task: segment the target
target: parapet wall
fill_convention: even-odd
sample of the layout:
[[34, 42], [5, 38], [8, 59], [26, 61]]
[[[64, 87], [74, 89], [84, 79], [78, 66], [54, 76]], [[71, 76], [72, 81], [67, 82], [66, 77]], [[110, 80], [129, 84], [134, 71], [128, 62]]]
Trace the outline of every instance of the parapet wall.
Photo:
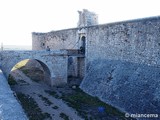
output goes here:
[[129, 21], [116, 23], [96, 26], [88, 27], [87, 30], [87, 36], [86, 59], [86, 70], [85, 77], [80, 86], [83, 90], [93, 96], [98, 96], [101, 100], [114, 106], [125, 112], [134, 113], [160, 113], [160, 78], [160, 17], [151, 18]]
[[75, 28], [73, 29], [65, 29], [67, 30], [54, 31], [46, 33], [32, 33], [32, 50], [43, 50], [47, 48], [48, 45], [49, 47], [49, 48], [53, 50], [66, 49], [74, 49], [78, 48], [78, 43], [77, 39], [78, 41], [77, 34], [78, 36], [77, 31], [79, 29]]

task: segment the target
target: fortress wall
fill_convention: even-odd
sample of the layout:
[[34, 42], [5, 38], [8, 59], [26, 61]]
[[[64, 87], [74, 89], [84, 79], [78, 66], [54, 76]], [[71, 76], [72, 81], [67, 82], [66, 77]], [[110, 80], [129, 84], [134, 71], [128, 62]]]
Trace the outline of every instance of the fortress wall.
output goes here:
[[37, 33], [33, 32], [32, 35], [32, 50], [42, 50], [46, 48], [45, 43], [45, 38], [46, 40], [45, 35], [46, 37], [45, 33]]
[[85, 75], [85, 59], [83, 57], [79, 57], [78, 60], [78, 76], [83, 79]]
[[77, 66], [78, 62], [77, 57], [73, 56], [72, 56], [68, 58], [68, 77], [77, 77], [78, 75], [78, 69], [77, 71], [78, 66], [78, 64]]
[[97, 96], [101, 100], [114, 106], [125, 112], [134, 113], [160, 113], [160, 65], [160, 17], [151, 18], [131, 21], [102, 25], [98, 26], [88, 27], [87, 34], [86, 60], [86, 72], [85, 77], [80, 86], [84, 91], [93, 96]]
[[51, 49], [55, 50], [62, 49], [74, 49], [78, 48], [78, 43], [77, 39], [78, 41], [77, 34], [77, 28], [73, 28], [75, 29], [69, 29], [57, 31], [54, 31], [46, 33], [41, 34], [39, 33], [32, 33], [33, 49], [34, 50], [38, 50], [45, 49], [48, 45]]
[[102, 59], [119, 60], [137, 63], [141, 63], [143, 64], [159, 66], [160, 64], [160, 17], [154, 17], [156, 18], [141, 19], [132, 21], [115, 23], [111, 24], [102, 25], [93, 27], [89, 27], [87, 33], [87, 60], [88, 62], [92, 61], [96, 59]]

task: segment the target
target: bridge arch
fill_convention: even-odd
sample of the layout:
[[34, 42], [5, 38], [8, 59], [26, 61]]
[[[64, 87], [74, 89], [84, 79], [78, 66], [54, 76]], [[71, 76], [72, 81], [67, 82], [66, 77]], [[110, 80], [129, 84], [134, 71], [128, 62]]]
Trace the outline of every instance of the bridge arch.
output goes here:
[[44, 50], [40, 51], [4, 51], [0, 52], [0, 68], [3, 72], [3, 73], [7, 79], [9, 75], [11, 70], [15, 64], [21, 61], [21, 60], [28, 59], [34, 59], [40, 63], [38, 64], [41, 64], [46, 72], [46, 74], [50, 75], [51, 80], [49, 81], [47, 80], [51, 86], [55, 86], [68, 83], [67, 82], [67, 70], [68, 60], [67, 51], [65, 50], [49, 51]]
[[[8, 75], [7, 76], [8, 79], [10, 73], [12, 73], [12, 71], [17, 71], [15, 70], [19, 69], [25, 73], [25, 74], [27, 74], [30, 70], [30, 74], [32, 74], [32, 78], [35, 79], [40, 79], [36, 81], [38, 81], [42, 80], [46, 83], [50, 85], [51, 85], [51, 73], [49, 68], [43, 61], [36, 59], [21, 59], [23, 60], [18, 60], [18, 62], [15, 62], [14, 65], [12, 65]], [[39, 71], [39, 73], [37, 72], [39, 74], [36, 74], [36, 71]], [[36, 77], [38, 78], [33, 78]], [[27, 72], [27, 73], [26, 73], [24, 72]], [[32, 72], [34, 73], [31, 73]]]
[[42, 67], [44, 71], [44, 78], [45, 76], [44, 81], [46, 81], [50, 86], [51, 84], [51, 73], [48, 66], [43, 62], [39, 60], [35, 59], [38, 63], [39, 62]]

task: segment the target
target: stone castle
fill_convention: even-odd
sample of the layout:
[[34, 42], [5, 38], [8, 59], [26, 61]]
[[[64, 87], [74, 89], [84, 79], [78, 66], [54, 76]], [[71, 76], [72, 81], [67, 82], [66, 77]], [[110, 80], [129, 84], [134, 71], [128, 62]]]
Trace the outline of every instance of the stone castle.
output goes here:
[[68, 83], [67, 78], [72, 77], [78, 78], [82, 80], [80, 86], [82, 90], [91, 95], [97, 97], [101, 100], [115, 107], [124, 112], [130, 113], [147, 114], [160, 114], [160, 17], [155, 17], [132, 20], [100, 25], [98, 23], [98, 18], [96, 14], [87, 10], [79, 11], [79, 20], [77, 28], [68, 29], [48, 32], [49, 33], [32, 33], [32, 45], [33, 51], [22, 51], [18, 52], [14, 51], [4, 51], [0, 52], [0, 66], [5, 76], [8, 76], [12, 67], [19, 61], [25, 59], [35, 59], [41, 64], [45, 71], [47, 80], [45, 81], [52, 85], [63, 83]]
[[79, 11], [79, 20], [77, 28], [61, 30], [57, 31], [53, 31], [46, 33], [32, 33], [33, 43], [33, 50], [41, 50], [46, 49], [47, 45], [51, 49], [55, 50], [59, 49], [68, 51], [68, 76], [74, 76], [80, 77], [83, 79], [80, 86], [82, 90], [93, 96], [97, 97], [103, 101], [112, 105], [116, 107], [125, 112], [134, 113], [151, 113], [160, 114], [160, 17], [155, 17], [133, 20], [100, 25], [98, 25], [98, 19], [97, 15], [93, 13], [86, 10], [82, 10], [84, 11]]
[[77, 77], [83, 79], [85, 72], [85, 57], [87, 53], [86, 52], [87, 48], [86, 44], [87, 34], [87, 27], [95, 25], [98, 25], [98, 16], [94, 13], [89, 11], [85, 9], [82, 11], [78, 11], [79, 15], [79, 20], [77, 26], [77, 28], [64, 30], [57, 31], [53, 31], [48, 33], [32, 33], [32, 49], [35, 50], [43, 50], [48, 48], [52, 50], [67, 50], [69, 58], [68, 59], [68, 76]]

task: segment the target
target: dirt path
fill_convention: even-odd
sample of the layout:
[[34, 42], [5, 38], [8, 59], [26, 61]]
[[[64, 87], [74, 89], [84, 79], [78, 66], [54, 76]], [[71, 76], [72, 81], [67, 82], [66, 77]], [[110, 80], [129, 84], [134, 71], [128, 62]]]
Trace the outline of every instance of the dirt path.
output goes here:
[[[33, 81], [28, 77], [21, 71], [20, 70], [16, 70], [11, 73], [11, 74], [16, 80], [16, 81], [21, 83], [21, 85], [17, 85], [13, 88], [16, 92], [20, 92], [26, 95], [32, 96], [31, 97], [35, 100], [42, 111], [42, 112], [47, 113], [49, 113], [52, 118], [52, 120], [64, 120], [64, 119], [60, 117], [61, 112], [62, 113], [66, 114], [69, 118], [69, 120], [83, 120], [82, 118], [77, 115], [77, 112], [66, 104], [60, 99], [55, 98], [52, 96], [51, 96], [44, 91], [49, 90], [51, 90], [51, 87], [43, 83], [38, 83]], [[47, 98], [47, 101], [49, 101], [49, 103], [46, 103], [46, 101], [44, 101], [44, 98]]]

